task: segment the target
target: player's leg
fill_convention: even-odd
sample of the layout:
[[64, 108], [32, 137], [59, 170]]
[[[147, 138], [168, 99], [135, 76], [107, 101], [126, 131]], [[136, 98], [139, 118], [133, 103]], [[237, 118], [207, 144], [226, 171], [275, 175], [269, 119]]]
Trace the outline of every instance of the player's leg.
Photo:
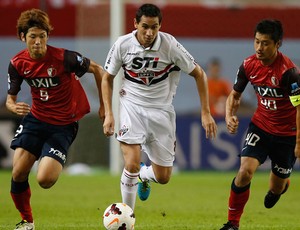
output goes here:
[[120, 186], [121, 188], [122, 202], [128, 204], [134, 211], [136, 198], [137, 191], [138, 179], [140, 167], [141, 154], [140, 151], [140, 145], [138, 144], [127, 144], [123, 142], [120, 142], [121, 150], [123, 154], [124, 160], [124, 168], [121, 177]]
[[144, 201], [148, 199], [151, 190], [150, 183], [153, 182], [161, 184], [167, 184], [171, 177], [173, 164], [175, 157], [175, 135], [171, 136], [165, 127], [164, 131], [153, 133], [153, 141], [150, 141], [144, 145], [142, 149], [147, 155], [151, 162], [150, 167], [142, 163], [141, 166], [139, 178], [140, 178], [138, 185], [138, 195], [141, 200]]
[[284, 179], [277, 176], [271, 171], [270, 174], [270, 180], [269, 189], [272, 193], [276, 194], [280, 194], [284, 193], [287, 189], [289, 185], [289, 178], [284, 178]]
[[28, 176], [33, 165], [36, 160], [36, 156], [21, 148], [16, 148], [14, 155], [13, 162], [12, 176], [11, 185], [11, 189], [10, 193], [15, 206], [20, 213], [22, 220], [28, 222], [33, 223], [32, 209], [30, 203], [31, 193], [30, 186], [28, 180]]
[[45, 189], [51, 188], [56, 182], [58, 180], [59, 176], [62, 171], [63, 167], [61, 163], [55, 159], [47, 156], [43, 156], [45, 157], [41, 158], [38, 168], [37, 176], [37, 180], [40, 186]]
[[29, 186], [28, 176], [32, 167], [35, 162], [39, 158], [43, 142], [40, 137], [40, 130], [43, 129], [43, 124], [31, 115], [31, 114], [27, 114], [29, 115], [25, 116], [18, 128], [12, 141], [10, 147], [15, 150], [13, 162], [12, 178], [11, 183], [11, 196], [16, 207], [19, 211], [22, 218], [22, 220], [18, 225], [17, 223], [16, 229], [34, 229], [33, 219], [30, 202], [31, 195], [30, 184]]
[[140, 177], [144, 180], [148, 180], [148, 181], [157, 183], [162, 184], [167, 184], [169, 181], [171, 177], [172, 171], [172, 166], [167, 167], [158, 165], [153, 162], [152, 161], [151, 166], [145, 166], [141, 167], [140, 173]]
[[169, 182], [171, 176], [173, 164], [175, 159], [176, 137], [176, 133], [175, 112], [170, 107], [170, 110], [162, 111], [164, 110], [156, 110], [158, 109], [148, 111], [148, 117], [149, 121], [148, 132], [151, 134], [148, 138], [146, 144], [142, 145], [142, 149], [148, 156], [151, 162], [151, 166], [144, 166], [141, 168], [140, 175], [141, 179], [156, 182], [161, 184], [165, 184]]
[[242, 149], [241, 156], [241, 162], [239, 170], [237, 175], [232, 182], [231, 187], [229, 200], [228, 217], [228, 221], [221, 230], [228, 230], [232, 229], [237, 230], [239, 226], [240, 219], [243, 213], [244, 208], [248, 200], [250, 193], [250, 184], [253, 176], [259, 165], [263, 164], [269, 154], [270, 145], [272, 145], [272, 137], [267, 133], [260, 129], [252, 123], [250, 123], [248, 129], [244, 145]]
[[289, 186], [290, 182], [289, 178], [286, 178], [284, 179], [277, 176], [271, 171], [270, 175], [269, 190], [265, 197], [264, 202], [265, 207], [267, 208], [271, 208], [277, 203], [281, 196], [283, 194], [286, 192]]
[[169, 182], [171, 176], [172, 170], [172, 166], [167, 167], [163, 166], [160, 166], [152, 162], [150, 166], [147, 166], [143, 163], [141, 163], [141, 167], [139, 176], [138, 187], [138, 194], [139, 198], [143, 201], [147, 200], [150, 194], [151, 189], [150, 182], [160, 183], [161, 184], [165, 184]]
[[41, 159], [38, 167], [37, 178], [38, 183], [41, 187], [46, 189], [50, 188], [55, 184], [59, 177], [60, 173], [61, 173], [66, 162], [69, 148], [73, 142], [76, 137], [78, 129], [78, 124], [79, 123], [75, 122], [68, 125], [61, 126], [49, 125], [47, 127], [47, 138], [44, 143], [41, 152]]
[[236, 177], [232, 181], [229, 199], [228, 216], [228, 222], [220, 229], [223, 230], [231, 229], [233, 230], [239, 228], [240, 219], [243, 213], [244, 208], [249, 198], [250, 192], [250, 188], [251, 180], [254, 174], [260, 163], [256, 158], [248, 157], [241, 157], [241, 164], [238, 172]]
[[266, 208], [271, 208], [277, 203], [281, 196], [283, 194], [287, 191], [290, 182], [289, 178], [293, 169], [296, 159], [294, 152], [295, 146], [295, 137], [288, 137], [274, 136], [274, 142], [272, 150], [270, 154], [271, 164], [272, 169], [270, 175], [269, 190], [266, 195], [264, 200], [264, 204]]

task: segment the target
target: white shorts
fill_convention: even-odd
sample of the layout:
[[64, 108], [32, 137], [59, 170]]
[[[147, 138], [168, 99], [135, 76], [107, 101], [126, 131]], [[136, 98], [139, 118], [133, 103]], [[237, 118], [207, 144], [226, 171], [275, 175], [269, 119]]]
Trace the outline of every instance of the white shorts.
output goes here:
[[176, 133], [175, 135], [176, 125], [175, 121], [176, 117], [173, 105], [166, 109], [144, 107], [134, 104], [123, 99], [120, 99], [120, 129], [117, 135], [117, 140], [129, 144], [140, 144], [143, 150], [152, 162], [158, 165], [168, 167], [173, 166], [175, 158]]

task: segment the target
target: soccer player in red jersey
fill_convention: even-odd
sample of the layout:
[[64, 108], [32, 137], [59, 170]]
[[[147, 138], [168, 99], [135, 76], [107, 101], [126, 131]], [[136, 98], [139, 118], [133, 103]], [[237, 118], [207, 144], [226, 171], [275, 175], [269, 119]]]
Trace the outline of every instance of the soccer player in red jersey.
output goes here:
[[248, 82], [252, 84], [257, 97], [257, 108], [251, 120], [240, 156], [240, 167], [236, 176], [232, 181], [229, 199], [228, 221], [220, 230], [235, 230], [239, 229], [239, 222], [245, 206], [248, 200], [250, 191], [250, 184], [255, 172], [260, 165], [264, 163], [268, 156], [271, 161], [271, 169], [269, 181], [269, 190], [266, 195], [264, 201], [265, 208], [272, 208], [277, 202], [282, 194], [286, 192], [289, 186], [289, 180], [296, 158], [300, 156], [300, 86], [300, 82], [299, 71], [293, 62], [286, 56], [279, 52], [279, 48], [282, 44], [283, 30], [281, 21], [269, 19], [260, 21], [257, 25], [254, 32], [254, 44], [255, 54], [245, 59], [239, 69], [233, 89], [227, 99], [226, 104], [226, 115], [225, 119], [229, 133], [233, 134], [237, 132], [239, 122], [236, 114], [240, 104], [241, 96]]
[[[99, 94], [99, 118], [104, 119], [104, 110], [101, 92], [101, 85], [103, 70], [100, 65], [76, 52], [47, 45], [49, 34], [53, 29], [46, 13], [37, 9], [32, 9], [22, 12], [17, 22], [17, 34], [21, 41], [25, 42], [27, 47], [11, 59], [8, 70], [8, 93], [6, 103], [7, 109], [13, 113], [24, 117], [11, 143], [11, 148], [15, 150], [13, 161], [11, 188], [11, 197], [22, 218], [21, 222], [17, 224], [16, 229], [34, 229], [33, 217], [30, 202], [31, 192], [28, 180], [29, 173], [35, 161], [40, 160], [37, 172], [37, 181], [41, 187], [47, 189], [53, 186], [61, 173], [67, 158], [68, 149], [76, 136], [78, 128], [78, 122], [90, 109], [88, 99], [78, 79], [86, 73], [92, 73], [95, 79]], [[32, 105], [18, 101], [17, 96], [24, 79], [31, 87]]]

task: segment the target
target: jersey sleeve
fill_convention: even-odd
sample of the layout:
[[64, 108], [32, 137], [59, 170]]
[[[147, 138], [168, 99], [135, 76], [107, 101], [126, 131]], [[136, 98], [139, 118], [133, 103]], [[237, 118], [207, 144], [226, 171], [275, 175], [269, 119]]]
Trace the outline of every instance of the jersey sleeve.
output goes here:
[[291, 96], [300, 95], [300, 79], [299, 70], [298, 72], [297, 68], [291, 68], [284, 73], [282, 77], [282, 87], [286, 89], [289, 96]]
[[173, 60], [174, 64], [179, 67], [182, 71], [188, 74], [189, 74], [193, 71], [196, 66], [196, 64], [193, 56], [186, 50], [184, 46], [180, 43], [179, 43], [173, 36], [170, 44], [169, 44], [171, 47], [170, 56]]
[[13, 95], [17, 95], [18, 93], [21, 89], [21, 85], [23, 81], [23, 79], [18, 73], [16, 69], [10, 61], [10, 63], [8, 69], [8, 94]]
[[243, 63], [239, 68], [237, 74], [234, 84], [233, 89], [238, 92], [242, 93], [245, 89], [249, 81], [247, 77], [245, 71]]
[[105, 66], [104, 67], [107, 72], [112, 75], [117, 75], [119, 71], [123, 64], [120, 52], [121, 46], [121, 41], [120, 37], [113, 45], [109, 51], [105, 62]]
[[81, 77], [88, 71], [90, 64], [90, 59], [87, 58], [83, 56], [79, 53], [73, 51], [65, 50], [64, 59], [64, 66], [66, 71], [68, 72], [72, 72], [76, 74], [76, 76]]

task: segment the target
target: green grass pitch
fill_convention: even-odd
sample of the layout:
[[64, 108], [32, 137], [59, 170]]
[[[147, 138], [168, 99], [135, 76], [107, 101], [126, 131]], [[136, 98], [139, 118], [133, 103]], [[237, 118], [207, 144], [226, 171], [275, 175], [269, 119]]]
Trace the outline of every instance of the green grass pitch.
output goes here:
[[[136, 217], [135, 230], [194, 230], [199, 229], [218, 230], [226, 222], [228, 197], [230, 185], [235, 172], [214, 172], [198, 171], [196, 172], [182, 172], [174, 174], [167, 185], [152, 184], [152, 191], [148, 200], [143, 202], [137, 198], [135, 211]], [[55, 186], [48, 190], [44, 190], [38, 186], [34, 172], [30, 177], [30, 181], [32, 193], [32, 204], [36, 230], [68, 230], [85, 229], [89, 230], [98, 229], [104, 229], [102, 222], [102, 215], [106, 207], [111, 203], [120, 201], [119, 176], [112, 176], [107, 172], [99, 171], [92, 175], [86, 176], [82, 175], [72, 176], [63, 173]], [[283, 195], [277, 205], [269, 210], [263, 207], [263, 200], [268, 188], [269, 172], [257, 172], [252, 182], [250, 198], [244, 212], [241, 222], [241, 230], [296, 230], [300, 230], [300, 221], [299, 217], [300, 209], [300, 173], [295, 171], [291, 177], [291, 185], [287, 193]], [[20, 221], [20, 217], [14, 206], [9, 194], [10, 188], [10, 171], [0, 171], [0, 229], [7, 230], [14, 229], [15, 224]]]

